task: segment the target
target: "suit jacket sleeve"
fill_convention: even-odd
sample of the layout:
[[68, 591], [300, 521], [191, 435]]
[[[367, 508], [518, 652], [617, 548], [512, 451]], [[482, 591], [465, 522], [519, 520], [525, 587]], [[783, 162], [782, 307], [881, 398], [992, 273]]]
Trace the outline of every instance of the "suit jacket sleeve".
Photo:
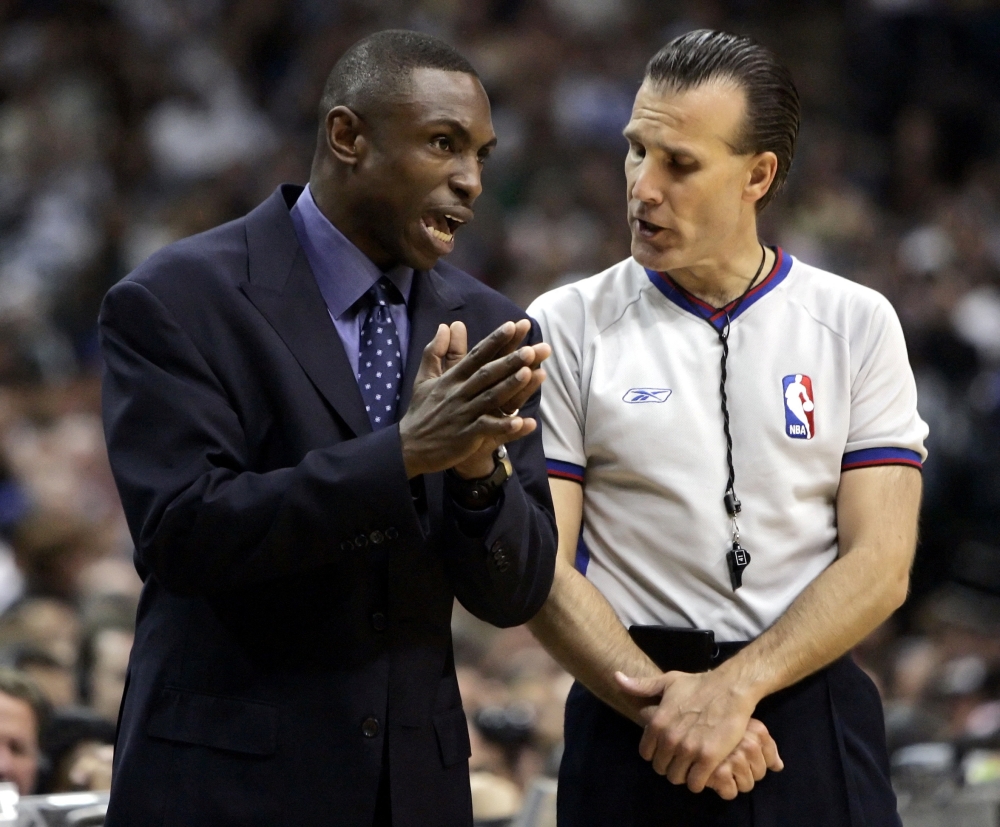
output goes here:
[[331, 555], [355, 553], [352, 537], [390, 526], [413, 540], [424, 537], [405, 474], [397, 429], [388, 429], [309, 452], [297, 466], [253, 473], [250, 453], [240, 421], [219, 381], [195, 344], [155, 295], [141, 284], [125, 281], [113, 288], [105, 299], [100, 320], [101, 345], [105, 363], [103, 398], [105, 430], [112, 466], [136, 546], [138, 563], [179, 593], [206, 593], [307, 570], [331, 561]]
[[[254, 472], [252, 451], [224, 385], [189, 334], [159, 298], [142, 284], [127, 280], [114, 287], [105, 299], [100, 320], [101, 347], [105, 362], [103, 393], [105, 431], [112, 465], [135, 544], [140, 574], [151, 572], [166, 586], [179, 594], [208, 594], [295, 574], [334, 562], [338, 556], [363, 553], [356, 539], [390, 529], [401, 544], [427, 542], [426, 527], [416, 509], [405, 471], [397, 426], [309, 451], [296, 466]], [[507, 523], [538, 511], [518, 493], [510, 497], [487, 540], [466, 538], [442, 553], [463, 557], [453, 568], [455, 589], [474, 612], [494, 622], [517, 623], [531, 616], [544, 599], [552, 576], [546, 576], [547, 555], [540, 552], [535, 532], [512, 532]], [[511, 564], [502, 572], [489, 565], [486, 545], [498, 530], [513, 541]], [[456, 533], [446, 529], [446, 548]]]
[[[540, 425], [531, 435], [508, 445], [514, 473], [504, 486], [500, 505], [495, 518], [481, 539], [466, 535], [468, 521], [455, 504], [446, 498], [445, 544], [455, 592], [464, 606], [482, 619], [499, 626], [515, 625], [526, 621], [540, 609], [550, 590], [555, 563], [556, 530], [543, 453], [539, 411], [541, 392], [536, 392], [520, 411], [522, 416], [534, 418]], [[533, 322], [528, 341], [534, 345], [542, 340], [538, 325]], [[509, 614], [506, 606], [525, 606], [527, 611], [516, 616]]]

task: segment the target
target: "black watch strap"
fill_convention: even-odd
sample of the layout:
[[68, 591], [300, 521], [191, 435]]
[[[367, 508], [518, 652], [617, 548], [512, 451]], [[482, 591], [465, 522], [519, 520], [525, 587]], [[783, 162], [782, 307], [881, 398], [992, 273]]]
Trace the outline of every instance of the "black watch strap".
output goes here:
[[470, 510], [478, 510], [486, 508], [495, 503], [503, 485], [512, 474], [512, 466], [505, 447], [501, 445], [493, 454], [495, 463], [493, 472], [485, 477], [466, 480], [450, 469], [445, 474], [445, 487], [447, 492], [458, 505]]

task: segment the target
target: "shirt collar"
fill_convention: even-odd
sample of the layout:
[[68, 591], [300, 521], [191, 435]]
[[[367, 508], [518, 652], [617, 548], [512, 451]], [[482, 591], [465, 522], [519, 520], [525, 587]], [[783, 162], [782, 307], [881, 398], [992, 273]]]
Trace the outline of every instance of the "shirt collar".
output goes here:
[[383, 275], [395, 285], [406, 303], [409, 298], [414, 272], [412, 268], [400, 265], [383, 273], [370, 259], [335, 227], [318, 208], [307, 184], [292, 208], [290, 214], [297, 236], [317, 281], [321, 293], [332, 317], [337, 319], [353, 307]]
[[779, 247], [773, 247], [775, 259], [772, 269], [764, 279], [753, 287], [742, 299], [737, 299], [721, 308], [715, 308], [694, 296], [678, 284], [666, 273], [645, 268], [649, 280], [665, 297], [682, 309], [709, 322], [718, 331], [722, 331], [727, 323], [737, 318], [781, 283], [789, 273], [794, 260], [792, 256], [786, 253]]

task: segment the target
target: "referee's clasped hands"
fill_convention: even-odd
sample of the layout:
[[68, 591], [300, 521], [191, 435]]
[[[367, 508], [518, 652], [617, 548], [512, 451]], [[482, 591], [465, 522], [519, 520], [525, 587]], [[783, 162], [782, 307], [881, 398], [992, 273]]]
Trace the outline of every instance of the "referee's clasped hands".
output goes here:
[[525, 437], [538, 427], [535, 419], [515, 414], [542, 385], [546, 374], [541, 364], [551, 353], [550, 345], [543, 343], [520, 346], [532, 327], [530, 321], [506, 322], [469, 350], [467, 331], [464, 323], [441, 324], [434, 337], [424, 349], [409, 408], [398, 424], [407, 478], [452, 468], [463, 477], [471, 479], [490, 475], [494, 466], [493, 453], [499, 445]]
[[641, 716], [645, 725], [639, 748], [641, 756], [652, 763], [653, 769], [675, 784], [686, 784], [690, 790], [697, 793], [709, 787], [726, 800], [734, 799], [738, 793], [749, 792], [768, 771], [780, 771], [784, 766], [775, 743], [763, 723], [751, 717], [757, 702], [751, 695], [738, 691], [719, 669], [703, 673], [668, 672], [654, 677], [634, 678], [617, 671], [615, 677], [622, 690], [636, 697], [652, 699]]

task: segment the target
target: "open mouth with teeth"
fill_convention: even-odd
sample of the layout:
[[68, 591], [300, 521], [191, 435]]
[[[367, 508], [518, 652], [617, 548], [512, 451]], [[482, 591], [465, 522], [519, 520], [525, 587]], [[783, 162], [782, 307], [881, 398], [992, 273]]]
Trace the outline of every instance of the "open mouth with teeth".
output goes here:
[[427, 214], [422, 217], [422, 224], [427, 234], [440, 254], [445, 254], [452, 251], [454, 244], [454, 234], [465, 221], [455, 216], [443, 213]]

